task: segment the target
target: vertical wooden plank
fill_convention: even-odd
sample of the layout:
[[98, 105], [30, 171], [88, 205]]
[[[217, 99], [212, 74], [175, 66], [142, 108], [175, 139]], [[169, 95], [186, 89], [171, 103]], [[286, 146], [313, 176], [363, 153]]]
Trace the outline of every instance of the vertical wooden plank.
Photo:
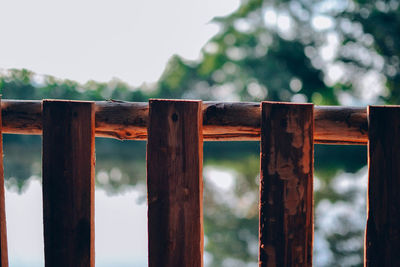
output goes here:
[[95, 160], [94, 149], [95, 131], [94, 103], [90, 102], [58, 101], [54, 100], [43, 100], [43, 210], [44, 226], [45, 266], [49, 267], [94, 266], [94, 170]]
[[261, 147], [260, 203], [259, 236], [260, 240], [259, 255], [259, 266], [312, 266], [313, 224], [313, 104], [297, 104], [266, 102], [262, 102]]
[[[3, 157], [3, 151], [2, 128], [2, 120], [1, 111], [0, 114], [0, 267], [7, 267], [8, 265], [8, 261], [7, 240], [6, 221], [5, 202], [5, 195], [4, 180]], [[0, 98], [0, 111], [1, 109], [1, 96]]]
[[202, 177], [202, 150], [203, 146], [202, 133], [202, 101], [190, 101], [150, 100], [147, 153], [148, 220], [149, 250], [149, 266], [153, 267], [170, 266], [168, 267], [185, 266], [198, 267], [203, 265], [203, 244]]
[[369, 123], [369, 140], [368, 147], [369, 155], [368, 159], [369, 169], [368, 195], [367, 206], [368, 213], [366, 230], [365, 251], [365, 265], [382, 267], [389, 266], [400, 266], [400, 106], [395, 107], [372, 106], [368, 107]]

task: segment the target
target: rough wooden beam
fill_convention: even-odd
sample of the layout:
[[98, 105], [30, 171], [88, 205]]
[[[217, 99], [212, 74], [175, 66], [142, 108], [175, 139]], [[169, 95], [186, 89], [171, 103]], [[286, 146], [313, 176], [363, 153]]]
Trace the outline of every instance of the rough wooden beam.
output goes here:
[[[234, 103], [224, 102], [203, 102], [203, 133], [205, 141], [260, 141], [260, 128], [261, 118], [260, 103], [254, 103], [238, 102]], [[314, 118], [315, 127], [314, 138], [315, 143], [328, 144], [356, 144], [367, 145], [368, 129], [366, 108], [321, 106], [315, 107]], [[101, 101], [96, 103], [96, 136], [121, 139], [122, 140], [147, 140], [148, 103], [127, 102]], [[41, 101], [27, 101], [5, 100], [2, 107], [4, 133], [25, 134], [41, 134]]]
[[262, 102], [261, 166], [260, 178], [259, 255], [259, 267], [273, 267], [277, 266], [290, 267], [301, 266], [312, 267], [313, 229], [313, 108], [313, 104], [295, 104]]
[[94, 103], [89, 102], [49, 101], [44, 101], [43, 118], [43, 210], [44, 235], [45, 267], [68, 267], [72, 266], [81, 267], [94, 267], [94, 167], [95, 163], [94, 146]]
[[368, 125], [366, 108], [358, 107], [327, 106], [326, 106], [314, 106], [314, 143], [329, 144], [359, 144], [366, 145], [368, 141]]
[[[5, 199], [5, 193], [4, 180], [3, 157], [3, 147], [2, 136], [1, 132], [2, 132], [1, 126], [0, 129], [0, 267], [8, 267], [8, 260], [7, 237], [6, 222]], [[1, 124], [1, 115], [0, 113], [0, 126]], [[0, 99], [0, 107], [1, 105], [1, 97]]]
[[202, 204], [203, 200], [202, 161], [203, 142], [201, 133], [202, 129], [202, 122], [201, 101], [180, 101], [150, 100], [149, 137], [147, 148], [147, 173], [148, 207], [149, 267], [171, 267], [182, 266], [203, 267], [203, 217]]
[[365, 266], [372, 267], [400, 266], [400, 193], [399, 195], [400, 181], [400, 106], [395, 107], [369, 106], [369, 113], [370, 128], [369, 137], [369, 143], [368, 147], [369, 155], [368, 161], [369, 165], [368, 197], [367, 202], [367, 211], [368, 213], [366, 231], [365, 250]]
[[3, 133], [22, 134], [29, 134], [38, 135], [42, 134], [42, 101], [10, 100], [2, 100], [2, 119]]

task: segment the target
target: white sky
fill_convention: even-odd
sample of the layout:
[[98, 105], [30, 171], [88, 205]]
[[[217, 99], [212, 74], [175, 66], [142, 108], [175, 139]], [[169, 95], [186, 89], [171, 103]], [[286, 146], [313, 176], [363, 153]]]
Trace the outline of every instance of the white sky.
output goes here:
[[0, 69], [17, 68], [27, 68], [39, 74], [47, 74], [78, 81], [83, 83], [91, 79], [98, 81], [108, 81], [115, 77], [136, 86], [146, 82], [154, 82], [159, 78], [169, 58], [175, 53], [189, 59], [197, 59], [201, 47], [219, 30], [216, 25], [209, 23], [213, 17], [226, 15], [238, 8], [239, 0], [170, 0], [166, 1], [158, 0], [139, 1], [135, 0], [23, 0], [0, 0]]

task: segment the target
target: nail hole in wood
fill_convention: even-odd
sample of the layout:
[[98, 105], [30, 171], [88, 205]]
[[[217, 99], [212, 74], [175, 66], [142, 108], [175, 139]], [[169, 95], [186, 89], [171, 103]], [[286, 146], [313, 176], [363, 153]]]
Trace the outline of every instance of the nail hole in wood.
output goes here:
[[178, 119], [178, 115], [175, 113], [173, 113], [171, 117], [174, 122], [176, 122]]

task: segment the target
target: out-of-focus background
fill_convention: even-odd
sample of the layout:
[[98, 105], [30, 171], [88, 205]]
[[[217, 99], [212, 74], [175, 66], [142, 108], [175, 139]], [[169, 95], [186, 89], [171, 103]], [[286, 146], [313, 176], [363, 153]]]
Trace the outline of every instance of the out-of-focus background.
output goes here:
[[[2, 0], [0, 4], [0, 89], [4, 99], [34, 99], [53, 98], [64, 99], [146, 101], [150, 98], [180, 98], [227, 101], [251, 101], [276, 100], [313, 103], [317, 105], [341, 105], [364, 106], [370, 104], [400, 104], [400, 0], [285, 0], [279, 1], [239, 0], [99, 1]], [[257, 266], [259, 144], [255, 142], [206, 142], [204, 146], [204, 196], [205, 266]], [[145, 142], [96, 138], [96, 266], [146, 266], [147, 260], [145, 162]], [[315, 223], [314, 266], [363, 266], [363, 239], [366, 215], [366, 147], [315, 145]], [[4, 158], [6, 182], [6, 204], [10, 266], [43, 266], [43, 252], [41, 190], [41, 138], [36, 136], [4, 135]]]

